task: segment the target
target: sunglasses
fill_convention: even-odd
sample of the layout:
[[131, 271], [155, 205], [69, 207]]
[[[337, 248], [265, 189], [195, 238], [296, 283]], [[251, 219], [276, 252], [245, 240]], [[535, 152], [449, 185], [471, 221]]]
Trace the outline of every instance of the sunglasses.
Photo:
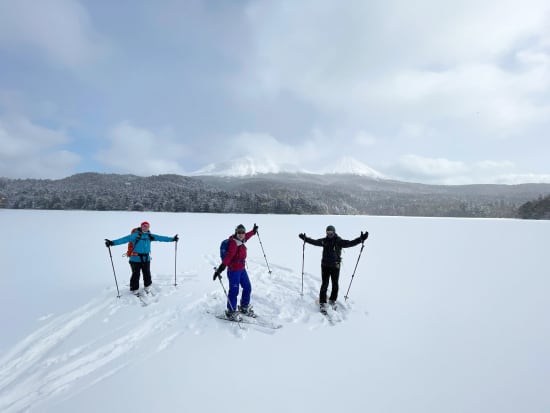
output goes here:
[[235, 233], [239, 234], [245, 234], [246, 232], [242, 230], [240, 230]]
[[326, 233], [330, 235], [335, 233], [333, 232], [335, 231], [326, 231]]

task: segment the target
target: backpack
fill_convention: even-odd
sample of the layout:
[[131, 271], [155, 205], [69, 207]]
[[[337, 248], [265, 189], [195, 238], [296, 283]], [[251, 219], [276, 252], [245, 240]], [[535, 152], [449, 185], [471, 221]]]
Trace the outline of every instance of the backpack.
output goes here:
[[[229, 246], [229, 242], [231, 237], [230, 237], [223, 240], [220, 245], [220, 257], [222, 261], [222, 263], [227, 254]], [[239, 249], [242, 245], [238, 245], [237, 248], [237, 255]]]
[[[327, 259], [325, 262], [332, 264], [340, 264], [342, 260], [341, 253], [342, 255], [342, 248], [337, 241], [341, 238], [337, 236], [327, 244], [323, 241], [322, 245], [325, 250], [325, 246], [327, 250], [327, 254], [325, 257], [325, 251], [323, 251], [323, 259]], [[330, 254], [331, 249], [334, 254]]]
[[[129, 242], [128, 241], [127, 251], [124, 256], [129, 257], [133, 256], [137, 256], [138, 254], [134, 252], [134, 248], [135, 246], [140, 240], [143, 234], [141, 228], [142, 227], [136, 227], [131, 230], [131, 234], [135, 233], [137, 230], [138, 234], [138, 235], [135, 241], [135, 243]], [[148, 233], [150, 240], [153, 240], [153, 238], [150, 233], [149, 235]]]
[[227, 238], [223, 240], [220, 245], [220, 256], [223, 263], [223, 261], [227, 253], [229, 245], [229, 238]]
[[125, 255], [126, 257], [130, 257], [138, 254], [133, 252], [134, 248], [134, 245], [141, 239], [142, 232], [140, 227], [136, 227], [138, 228], [134, 228], [131, 230], [131, 234], [135, 233], [137, 231], [139, 232], [135, 242], [135, 244], [134, 243], [130, 241], [127, 246], [127, 251]]

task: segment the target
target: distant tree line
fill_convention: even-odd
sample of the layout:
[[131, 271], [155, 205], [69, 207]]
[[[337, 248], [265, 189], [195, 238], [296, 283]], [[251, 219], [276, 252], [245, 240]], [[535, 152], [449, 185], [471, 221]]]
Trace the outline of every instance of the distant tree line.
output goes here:
[[341, 210], [344, 214], [348, 209], [344, 207], [329, 208], [322, 202], [301, 197], [299, 193], [292, 191], [277, 191], [273, 194], [267, 193], [252, 193], [244, 191], [226, 191], [209, 187], [197, 179], [171, 175], [164, 175], [145, 178], [128, 175], [107, 175], [87, 173], [59, 180], [44, 180], [26, 179], [18, 180], [0, 179], [0, 207], [14, 209], [90, 210], [192, 212], [236, 213], [318, 214], [325, 214], [329, 211]]
[[84, 173], [57, 180], [15, 179], [0, 178], [0, 208], [21, 209], [89, 210], [189, 212], [274, 214], [340, 214], [408, 216], [465, 217], [512, 217], [537, 218], [549, 216], [535, 216], [540, 207], [531, 206], [529, 199], [533, 199], [544, 189], [550, 193], [550, 187], [528, 186], [509, 187], [501, 186], [487, 186], [482, 188], [477, 186], [451, 187], [411, 184], [393, 181], [382, 181], [352, 176], [345, 177], [298, 174], [291, 175], [277, 174], [252, 178], [188, 177], [176, 175], [164, 175], [145, 177], [130, 175]]
[[545, 197], [540, 196], [537, 200], [529, 201], [520, 206], [518, 212], [519, 217], [526, 219], [550, 219], [550, 195]]

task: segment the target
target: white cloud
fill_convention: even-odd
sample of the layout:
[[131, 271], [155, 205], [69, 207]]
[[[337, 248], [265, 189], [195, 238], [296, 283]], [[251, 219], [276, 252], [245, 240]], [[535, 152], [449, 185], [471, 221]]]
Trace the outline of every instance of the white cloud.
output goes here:
[[402, 157], [396, 165], [392, 168], [395, 178], [410, 181], [415, 181], [434, 184], [454, 185], [487, 183], [500, 184], [515, 184], [529, 182], [550, 182], [550, 174], [535, 174], [518, 172], [517, 167], [513, 162], [505, 160], [501, 161], [486, 160], [477, 162], [468, 163], [460, 161], [454, 161], [443, 158], [430, 158], [410, 154]]
[[69, 67], [76, 67], [92, 61], [101, 53], [103, 40], [94, 29], [86, 9], [76, 0], [54, 0], [44, 1], [22, 0], [14, 1], [0, 0], [0, 47], [5, 48], [17, 53], [30, 49], [39, 52], [51, 62]]
[[0, 118], [0, 176], [10, 177], [47, 178], [61, 178], [73, 173], [74, 169], [80, 160], [80, 156], [59, 147], [69, 142], [64, 132], [53, 130], [34, 124], [26, 118], [19, 116], [5, 116]]
[[402, 112], [406, 112], [417, 121], [426, 124], [438, 119], [451, 120], [457, 123], [462, 127], [484, 132], [484, 136], [498, 137], [522, 132], [526, 126], [547, 122], [550, 116], [550, 101], [546, 104], [539, 100], [540, 88], [547, 89], [550, 85], [550, 65], [546, 64], [547, 69], [544, 75], [539, 74], [540, 67], [521, 73], [511, 73], [493, 65], [474, 65], [458, 67], [452, 70], [437, 73], [416, 71], [407, 73], [403, 72], [392, 79], [388, 79], [389, 83], [380, 83], [375, 91], [376, 100], [387, 106], [393, 105], [393, 109]]
[[172, 173], [177, 174], [184, 174], [184, 168], [180, 165], [187, 152], [185, 145], [179, 143], [170, 130], [155, 132], [135, 126], [130, 121], [123, 121], [112, 128], [109, 133], [108, 140], [110, 145], [107, 149], [99, 151], [96, 158], [105, 165], [120, 172], [143, 176]]
[[[418, 122], [426, 129], [439, 122], [459, 124], [456, 133], [472, 133], [489, 138], [517, 134], [529, 127], [544, 122], [550, 117], [550, 101], [540, 99], [540, 92], [550, 87], [549, 58], [547, 48], [550, 29], [550, 2], [538, 0], [528, 0], [520, 5], [514, 1], [466, 1], [445, 3], [429, 0], [412, 3], [403, 1], [355, 2], [273, 0], [252, 4], [247, 11], [255, 42], [255, 58], [250, 60], [246, 78], [248, 89], [273, 95], [289, 92], [335, 118], [353, 117], [358, 123], [369, 114], [376, 113], [378, 123]], [[440, 134], [449, 132], [440, 129]]]
[[539, 174], [525, 173], [523, 174], [508, 174], [498, 175], [494, 177], [491, 183], [498, 184], [505, 184], [510, 185], [514, 184], [535, 183], [550, 183], [550, 174]]
[[452, 177], [466, 172], [467, 168], [463, 162], [456, 161], [452, 161], [442, 158], [428, 158], [415, 155], [405, 155], [400, 160], [399, 165], [402, 169], [418, 175], [430, 178]]
[[244, 132], [238, 135], [226, 138], [231, 143], [224, 146], [223, 156], [225, 161], [247, 157], [257, 160], [262, 159], [266, 162], [273, 162], [279, 165], [295, 165], [297, 170], [308, 170], [313, 171], [327, 168], [330, 162], [334, 162], [339, 158], [347, 156], [352, 157], [362, 162], [365, 161], [367, 150], [376, 143], [376, 138], [367, 132], [363, 131], [351, 131], [345, 130], [328, 132], [320, 128], [313, 128], [307, 136], [300, 136], [288, 143], [284, 143], [268, 133], [258, 133]]
[[274, 155], [284, 162], [291, 160], [296, 157], [297, 148], [280, 142], [274, 137], [265, 133], [256, 133], [244, 132], [230, 139], [232, 140], [230, 147], [226, 149], [226, 154], [231, 153], [230, 157], [235, 157], [254, 154], [256, 156], [264, 156], [271, 157]]
[[376, 137], [369, 133], [365, 131], [360, 131], [355, 134], [355, 135], [353, 139], [355, 143], [362, 147], [373, 146], [376, 142]]
[[[206, 8], [202, 2], [154, 4], [141, 1], [132, 7], [85, 0], [14, 1], [0, 0], [0, 59], [8, 59], [0, 84], [0, 113], [21, 113], [39, 124], [70, 125], [73, 148], [82, 143], [82, 157], [98, 152], [96, 145], [104, 144], [99, 159], [108, 167], [138, 174], [193, 171], [209, 163], [251, 156], [316, 171], [347, 155], [390, 175], [382, 166], [394, 163], [403, 153], [421, 154], [432, 163], [404, 161], [394, 167], [417, 173], [404, 179], [470, 178], [474, 169], [481, 178], [483, 167], [474, 168], [476, 161], [498, 156], [518, 163], [530, 161], [533, 170], [543, 170], [550, 143], [543, 141], [550, 124], [550, 2], [539, 0], [503, 0], [438, 2], [434, 0], [406, 1], [261, 0]], [[88, 139], [120, 119], [135, 119], [142, 125], [171, 125], [179, 134], [124, 122], [111, 129], [108, 142]], [[107, 61], [96, 59], [111, 44], [120, 52]], [[17, 151], [19, 143], [9, 142], [4, 151]], [[74, 78], [57, 69], [79, 69]], [[135, 145], [149, 152], [146, 158], [134, 151]], [[510, 166], [504, 173], [523, 173]], [[139, 167], [129, 154], [142, 160]], [[218, 25], [226, 30], [208, 30]]]

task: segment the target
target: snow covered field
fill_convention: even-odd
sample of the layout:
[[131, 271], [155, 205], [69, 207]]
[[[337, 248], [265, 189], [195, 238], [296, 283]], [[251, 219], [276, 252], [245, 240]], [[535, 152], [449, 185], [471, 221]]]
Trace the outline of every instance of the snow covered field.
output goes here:
[[[0, 307], [0, 412], [309, 412], [550, 412], [548, 381], [550, 369], [550, 286], [548, 248], [550, 221], [410, 218], [355, 216], [298, 216], [0, 210], [2, 263], [0, 273], [2, 288]], [[252, 300], [257, 312], [284, 326], [274, 330], [220, 321], [207, 312], [224, 310], [224, 293], [219, 283], [212, 281], [213, 267], [219, 264], [219, 243], [241, 222], [248, 228], [257, 222], [271, 275], [257, 238], [248, 241], [248, 268], [253, 288]], [[302, 298], [302, 242], [297, 235], [301, 232], [318, 239], [328, 224], [335, 225], [340, 237], [354, 239], [363, 229], [370, 232], [347, 301], [343, 299], [361, 246], [344, 250], [338, 322], [331, 326], [314, 305], [320, 284], [320, 248], [305, 245], [304, 294]], [[124, 236], [142, 220], [149, 220], [153, 234], [179, 235], [176, 275], [174, 243], [153, 243], [152, 274], [157, 294], [146, 308], [127, 292], [129, 269], [122, 246], [112, 248], [115, 269], [122, 297], [117, 299], [112, 267], [103, 239]]]

